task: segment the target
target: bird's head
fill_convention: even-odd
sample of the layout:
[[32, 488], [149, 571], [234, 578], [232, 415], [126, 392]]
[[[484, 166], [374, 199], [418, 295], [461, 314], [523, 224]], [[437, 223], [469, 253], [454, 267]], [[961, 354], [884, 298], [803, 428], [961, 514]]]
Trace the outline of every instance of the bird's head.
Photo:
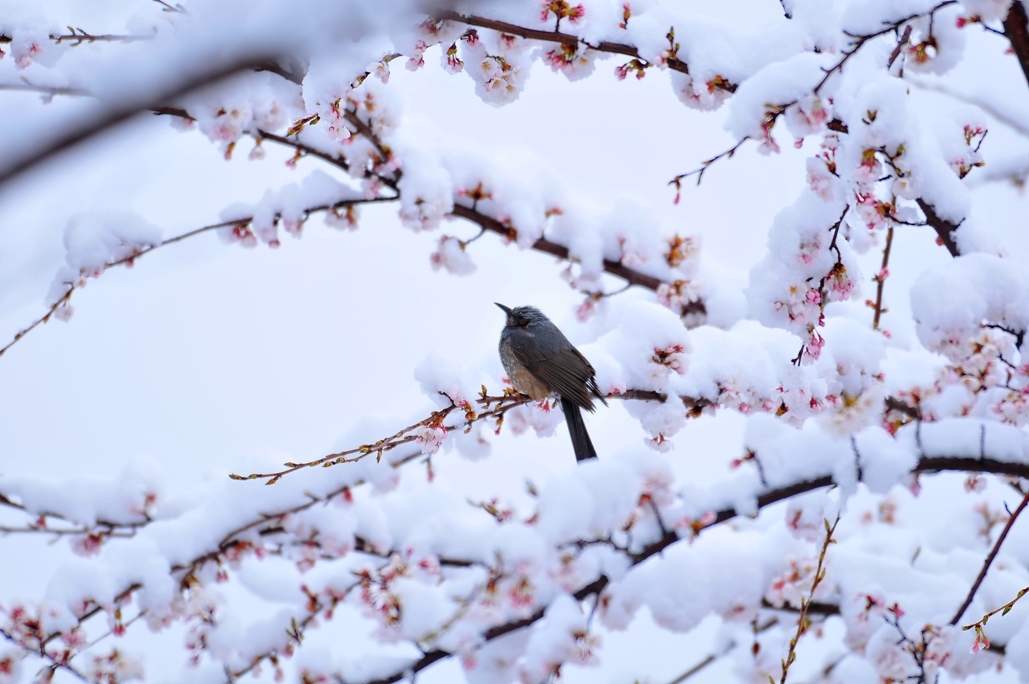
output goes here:
[[506, 327], [524, 327], [533, 323], [547, 320], [546, 316], [537, 308], [530, 306], [522, 306], [511, 308], [501, 304], [495, 303], [507, 316]]

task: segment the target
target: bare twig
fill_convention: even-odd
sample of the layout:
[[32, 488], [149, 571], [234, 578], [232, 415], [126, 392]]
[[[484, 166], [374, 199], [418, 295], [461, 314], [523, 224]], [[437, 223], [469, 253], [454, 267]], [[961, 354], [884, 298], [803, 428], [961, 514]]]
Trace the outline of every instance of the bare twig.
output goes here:
[[725, 654], [716, 654], [712, 653], [684, 672], [669, 683], [670, 684], [680, 684], [701, 671], [724, 655]]
[[1027, 493], [1015, 511], [1009, 515], [1007, 522], [994, 545], [984, 561], [982, 569], [970, 589], [964, 601], [955, 614], [950, 622], [951, 626], [957, 624], [973, 600], [1000, 548], [1016, 519], [1029, 503], [1029, 493]]
[[837, 514], [836, 519], [830, 527], [828, 520], [824, 520], [826, 535], [819, 556], [816, 572], [812, 584], [811, 590], [807, 598], [801, 597], [801, 609], [796, 632], [790, 641], [787, 656], [782, 662], [782, 673], [780, 684], [786, 684], [788, 672], [796, 657], [796, 647], [800, 638], [808, 627], [807, 618], [809, 606], [818, 587], [827, 572], [823, 568], [827, 551], [830, 544], [834, 543], [833, 535], [841, 516]]
[[[420, 439], [416, 431], [422, 428], [437, 430], [444, 435], [451, 430], [463, 429], [475, 421], [487, 419], [501, 420], [506, 412], [518, 406], [532, 402], [532, 398], [515, 393], [507, 393], [501, 396], [488, 396], [484, 390], [475, 403], [485, 408], [482, 412], [474, 412], [468, 402], [455, 403], [453, 399], [446, 395], [451, 405], [439, 411], [435, 411], [427, 418], [404, 428], [392, 435], [377, 442], [330, 454], [312, 461], [298, 463], [286, 462], [284, 470], [267, 473], [254, 473], [244, 476], [236, 474], [229, 474], [233, 480], [265, 480], [267, 485], [274, 485], [284, 476], [302, 469], [314, 467], [329, 467], [340, 464], [357, 462], [372, 454], [376, 455], [377, 461], [385, 453], [397, 447]], [[464, 421], [451, 425], [444, 425], [445, 419], [456, 409], [464, 410]]]
[[873, 329], [879, 330], [881, 316], [885, 310], [882, 305], [884, 288], [885, 282], [888, 276], [888, 267], [890, 254], [894, 235], [894, 228], [891, 224], [887, 230], [887, 234], [880, 271], [872, 278], [876, 283], [876, 298], [874, 304]]
[[[725, 646], [720, 653], [712, 653], [667, 684], [681, 684], [713, 663], [723, 656], [736, 646], [736, 642], [730, 642]], [[758, 626], [756, 617], [754, 623], [754, 631], [755, 639], [757, 634], [766, 631], [778, 623], [778, 618], [773, 618], [763, 625]]]
[[22, 83], [0, 83], [0, 90], [7, 91], [15, 91], [34, 92], [42, 94], [47, 99], [57, 96], [91, 96], [90, 92], [84, 89], [71, 87], [46, 86], [34, 84], [24, 79]]
[[52, 304], [45, 314], [31, 323], [26, 327], [16, 333], [11, 341], [6, 345], [0, 349], [0, 356], [2, 356], [5, 352], [40, 325], [47, 323], [59, 308], [67, 304], [75, 288], [70, 288], [62, 297]]
[[887, 63], [887, 69], [891, 68], [905, 46], [908, 42], [912, 31], [911, 25], [907, 25], [896, 46], [890, 56]]
[[1026, 137], [1029, 137], [1029, 126], [1024, 122], [999, 109], [993, 104], [987, 101], [970, 95], [943, 82], [939, 83], [933, 82], [907, 74], [904, 79], [920, 88], [940, 93], [957, 100], [977, 107], [990, 116]]
[[[266, 484], [275, 484], [284, 476], [303, 469], [314, 467], [329, 467], [341, 464], [357, 462], [373, 454], [378, 458], [394, 448], [419, 440], [418, 431], [423, 428], [436, 429], [445, 434], [453, 430], [462, 430], [474, 423], [486, 420], [497, 420], [499, 425], [508, 411], [518, 406], [533, 403], [529, 397], [510, 390], [499, 396], [489, 395], [483, 386], [480, 396], [472, 402], [466, 400], [456, 404], [450, 396], [441, 393], [450, 400], [450, 405], [409, 426], [403, 428], [394, 434], [374, 442], [331, 454], [306, 462], [286, 462], [283, 470], [265, 473], [253, 473], [245, 476], [236, 474], [229, 475], [233, 480], [267, 480]], [[609, 397], [620, 399], [665, 402], [668, 397], [664, 394], [647, 390], [628, 389]], [[678, 397], [691, 415], [698, 415], [703, 408], [713, 405], [713, 401], [683, 395]], [[455, 411], [464, 411], [461, 421], [446, 426], [445, 420]], [[480, 411], [471, 410], [471, 402], [484, 408]]]
[[697, 175], [697, 180], [696, 184], [699, 186], [706, 171], [712, 164], [724, 158], [732, 158], [736, 152], [746, 141], [750, 139], [749, 136], [740, 140], [732, 147], [702, 162], [699, 167], [691, 171], [678, 175], [669, 182], [669, 185], [673, 185], [677, 191], [676, 198], [678, 200], [681, 189], [681, 185], [683, 180], [693, 175]]

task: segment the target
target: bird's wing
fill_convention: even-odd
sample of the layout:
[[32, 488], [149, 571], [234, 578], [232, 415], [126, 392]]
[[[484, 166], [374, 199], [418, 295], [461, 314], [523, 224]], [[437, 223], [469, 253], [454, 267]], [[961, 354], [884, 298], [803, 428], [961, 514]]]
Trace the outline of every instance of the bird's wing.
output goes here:
[[595, 375], [595, 370], [586, 358], [577, 349], [573, 348], [572, 350], [582, 361], [588, 369], [589, 377], [587, 381], [587, 385], [590, 392], [595, 396], [606, 406], [608, 405], [604, 396], [596, 382]]
[[519, 331], [517, 343], [510, 345], [517, 360], [533, 375], [548, 386], [551, 391], [570, 400], [579, 406], [593, 412], [594, 408], [589, 382], [594, 374], [593, 368], [581, 353], [569, 345], [557, 353], [544, 350], [536, 335], [530, 331], [523, 329]]

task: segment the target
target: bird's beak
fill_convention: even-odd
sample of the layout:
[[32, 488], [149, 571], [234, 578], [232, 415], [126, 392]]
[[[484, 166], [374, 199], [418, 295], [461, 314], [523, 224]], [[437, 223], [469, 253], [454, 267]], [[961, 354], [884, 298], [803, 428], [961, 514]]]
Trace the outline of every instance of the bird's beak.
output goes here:
[[502, 310], [509, 316], [512, 314], [512, 310], [508, 307], [501, 304], [495, 302], [496, 307], [497, 306]]

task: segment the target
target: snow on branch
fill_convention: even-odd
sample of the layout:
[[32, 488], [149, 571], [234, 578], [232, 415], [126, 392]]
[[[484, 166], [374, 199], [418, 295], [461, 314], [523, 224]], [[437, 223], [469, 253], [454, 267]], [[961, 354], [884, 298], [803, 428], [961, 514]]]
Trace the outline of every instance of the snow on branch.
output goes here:
[[[89, 278], [98, 278], [104, 271], [118, 266], [133, 267], [138, 259], [156, 250], [196, 236], [215, 231], [229, 231], [230, 239], [243, 240], [250, 234], [250, 226], [254, 220], [253, 215], [207, 225], [167, 239], [153, 239], [159, 232], [150, 231], [150, 236], [125, 235], [115, 236], [114, 253], [79, 265], [77, 252], [69, 252], [70, 263], [58, 275], [48, 297], [48, 309], [43, 315], [15, 334], [14, 338], [0, 349], [1, 356], [36, 328], [55, 317], [61, 320], [69, 320], [73, 312], [70, 301], [75, 291], [85, 287]], [[363, 204], [393, 201], [394, 197], [375, 197], [371, 198], [351, 198], [305, 207], [303, 211], [304, 216], [324, 212], [340, 217], [344, 216], [347, 209]], [[92, 228], [106, 231], [111, 230], [116, 232], [125, 225], [139, 225], [141, 220], [137, 217], [124, 215], [93, 216], [87, 219]], [[278, 221], [282, 217], [276, 216], [274, 220]]]
[[[198, 118], [183, 108], [157, 107], [153, 113], [170, 116], [206, 129], [213, 138], [226, 140], [226, 155], [231, 155], [238, 138], [246, 133], [255, 139], [254, 156], [265, 140], [295, 149], [292, 165], [305, 156], [319, 159], [364, 182], [360, 192], [321, 176], [311, 176], [289, 197], [270, 194], [258, 207], [231, 207], [222, 213], [227, 219], [161, 241], [157, 229], [128, 228], [139, 223], [137, 217], [92, 217], [89, 224], [97, 233], [112, 232], [112, 253], [83, 265], [69, 243], [69, 266], [60, 272], [49, 296], [47, 312], [18, 332], [0, 351], [0, 356], [52, 316], [67, 321], [73, 310], [69, 303], [74, 291], [109, 268], [122, 265], [131, 267], [137, 259], [157, 249], [216, 230], [229, 241], [252, 247], [260, 240], [273, 247], [278, 246], [277, 226], [282, 222], [287, 232], [299, 237], [304, 222], [313, 214], [324, 213], [330, 226], [355, 228], [358, 219], [354, 209], [363, 204], [400, 202], [402, 219], [410, 205], [419, 215], [406, 217], [407, 222], [426, 227], [445, 216], [460, 217], [504, 238], [570, 262], [582, 262], [568, 247], [541, 235], [529, 243], [524, 236], [543, 231], [534, 225], [523, 232], [508, 218], [491, 216], [487, 208], [495, 205], [493, 193], [483, 190], [482, 181], [472, 193], [459, 188], [439, 206], [442, 216], [425, 216], [427, 204], [420, 194], [426, 191], [403, 178], [403, 166], [382, 136], [384, 121], [373, 118], [373, 95], [353, 96], [347, 104], [332, 103], [340, 121], [347, 126], [347, 147], [327, 145], [320, 136], [310, 135], [306, 129], [319, 123], [321, 115], [313, 115], [294, 123], [286, 136], [263, 129], [264, 120], [225, 122]], [[682, 316], [702, 321], [707, 307], [690, 289], [687, 277], [693, 257], [690, 243], [677, 235], [666, 244], [646, 245], [653, 255], [627, 251], [623, 240], [621, 259], [600, 258], [599, 270], [624, 279], [626, 283], [653, 290]], [[589, 308], [605, 294], [595, 285], [596, 275], [585, 275], [570, 282], [587, 286], [585, 306]], [[628, 265], [657, 257], [668, 264], [654, 272], [667, 272], [667, 281]], [[446, 263], [463, 257], [468, 241], [461, 242], [456, 255], [442, 260]], [[440, 256], [452, 239], [446, 236], [441, 239]], [[367, 149], [354, 146], [353, 139], [366, 141]], [[458, 202], [469, 197], [473, 199], [470, 207]], [[548, 217], [562, 213], [559, 209], [549, 209]], [[405, 200], [404, 188], [416, 197]], [[74, 223], [67, 230], [81, 232]]]
[[[207, 582], [228, 578], [228, 570], [247, 560], [281, 555], [294, 559], [301, 573], [322, 562], [336, 562], [353, 554], [377, 557], [386, 563], [358, 572], [357, 579], [344, 585], [305, 583], [305, 609], [288, 620], [286, 634], [272, 650], [242, 652], [227, 663], [236, 675], [252, 670], [259, 662], [291, 653], [319, 614], [330, 615], [337, 604], [352, 600], [368, 606], [386, 630], [398, 630], [412, 640], [426, 627], [406, 628], [401, 608], [418, 597], [410, 581], [436, 581], [441, 568], [459, 573], [485, 572], [490, 595], [510, 591], [516, 607], [524, 599], [534, 610], [500, 619], [476, 620], [477, 648], [433, 645], [465, 642], [444, 639], [448, 626], [424, 644], [424, 656], [374, 680], [391, 683], [458, 653], [468, 660], [480, 648], [522, 629], [548, 623], [550, 610], [543, 595], [517, 598], [527, 581], [542, 588], [551, 580], [518, 569], [517, 546], [505, 547], [508, 565], [492, 566], [485, 560], [492, 555], [453, 556], [445, 549], [461, 547], [454, 535], [479, 534], [467, 526], [447, 528], [450, 541], [392, 542], [372, 525], [371, 502], [357, 496], [357, 487], [368, 481], [389, 487], [390, 470], [421, 457], [421, 449], [399, 457], [348, 464], [332, 478], [310, 479], [284, 490], [278, 506], [243, 493], [212, 498], [207, 508], [174, 520], [158, 518], [125, 543], [165, 549], [166, 560], [143, 573], [121, 569], [114, 573], [134, 577], [123, 589], [101, 589], [87, 581], [69, 607], [56, 595], [47, 599], [47, 618], [42, 621], [26, 608], [8, 610], [7, 634], [21, 634], [19, 645], [69, 663], [76, 654], [77, 637], [64, 639], [56, 651], [46, 649], [60, 636], [72, 634], [93, 616], [105, 612], [117, 615], [134, 594], [141, 613], [153, 628], [183, 618], [202, 634], [218, 628], [204, 616], [219, 609], [201, 592]], [[686, 489], [676, 496], [658, 460], [633, 457], [576, 469], [572, 479], [595, 495], [602, 494], [608, 477], [630, 486], [614, 510], [587, 507], [567, 521], [555, 506], [566, 497], [571, 480], [543, 493], [524, 533], [542, 534], [557, 555], [580, 549], [563, 582], [576, 602], [598, 595], [603, 620], [623, 621], [622, 612], [648, 603], [634, 591], [633, 570], [666, 553], [683, 538], [705, 540], [705, 531], [743, 514], [752, 516], [773, 504], [834, 486], [846, 495], [861, 481], [882, 492], [910, 474], [952, 471], [977, 472], [1029, 477], [1028, 442], [1020, 430], [978, 421], [962, 420], [906, 426], [896, 447], [889, 447], [871, 431], [852, 442], [845, 438], [831, 438], [817, 429], [764, 433], [752, 445], [755, 468], [709, 490]], [[193, 539], [189, 530], [199, 524], [209, 529], [189, 552], [167, 541]], [[519, 529], [520, 522], [507, 516], [489, 516], [498, 531]], [[195, 597], [180, 604], [172, 585]], [[628, 516], [632, 537], [624, 537], [622, 516]], [[205, 640], [194, 641], [198, 658], [206, 652]], [[816, 608], [821, 612], [834, 610], [823, 601]], [[211, 514], [220, 522], [212, 530]], [[343, 509], [324, 507], [334, 501]], [[128, 621], [116, 617], [116, 627]]]
[[[283, 672], [288, 656], [303, 681], [398, 682], [454, 657], [474, 681], [549, 681], [568, 663], [595, 664], [602, 652], [596, 627], [625, 629], [645, 607], [660, 628], [687, 633], [715, 616], [720, 646], [679, 680], [725, 655], [749, 681], [784, 680], [815, 614], [842, 626], [844, 649], [817, 669], [842, 681], [933, 681], [941, 669], [958, 679], [1003, 662], [1024, 670], [1026, 571], [1017, 519], [1029, 501], [1029, 368], [1022, 349], [1029, 322], [1029, 283], [1018, 263], [975, 220], [968, 185], [991, 154], [982, 113], [966, 108], [927, 126], [925, 108], [909, 92], [911, 74], [946, 74], [963, 59], [966, 42], [1002, 33], [1028, 76], [1029, 35], [1022, 1], [998, 0], [826, 3], [792, 0], [760, 27], [710, 21], [674, 3], [525, 1], [426, 8], [399, 0], [368, 14], [346, 3], [313, 2], [309, 13], [269, 0], [184, 7], [156, 0], [168, 25], [146, 41], [139, 23], [111, 33], [0, 24], [0, 43], [31, 76], [5, 87], [92, 99], [61, 101], [75, 116], [53, 113], [51, 137], [35, 136], [6, 158], [0, 184], [136, 112], [151, 111], [206, 136], [228, 159], [245, 144], [254, 160], [271, 144], [287, 148], [291, 168], [307, 158], [327, 166], [250, 204], [228, 206], [217, 222], [170, 238], [135, 214], [80, 214], [67, 226], [65, 259], [40, 317], [18, 333], [1, 354], [52, 317], [68, 318], [71, 296], [91, 278], [176, 242], [213, 232], [232, 245], [278, 247], [285, 234], [300, 238], [315, 213], [334, 228], [355, 228], [361, 204], [391, 203], [405, 228], [427, 232], [455, 219], [461, 234], [441, 236], [429, 264], [460, 276], [475, 270], [474, 244], [483, 234], [560, 259], [565, 281], [585, 297], [576, 312], [593, 340], [577, 346], [595, 367], [599, 389], [640, 425], [642, 442], [534, 484], [518, 499], [449, 490], [450, 448], [466, 459], [484, 458], [501, 427], [549, 436], [559, 421], [554, 404], [484, 388], [497, 380], [429, 358], [414, 371], [434, 409], [347, 443], [359, 446], [233, 479], [267, 482], [215, 482], [189, 502], [169, 501], [147, 474], [53, 484], [33, 477], [0, 477], [1, 534], [69, 539], [78, 556], [54, 574], [40, 602], [0, 607], [0, 679], [37, 660], [43, 674], [114, 683], [144, 676], [139, 662], [107, 643], [143, 620], [154, 630], [182, 626], [191, 662], [214, 679]], [[597, 208], [566, 195], [541, 164], [529, 168], [401, 133], [400, 97], [387, 83], [398, 58], [415, 72], [436, 52], [443, 71], [469, 74], [482, 101], [499, 106], [517, 100], [537, 61], [573, 80], [590, 76], [601, 58], [618, 56], [617, 78], [665, 73], [679, 101], [701, 111], [725, 106], [732, 146], [671, 181], [676, 188], [754, 141], [762, 154], [779, 152], [780, 135], [819, 143], [805, 163], [806, 189], [771, 222], [767, 245], [730, 317], [717, 311], [730, 296], [700, 260], [699, 236], [667, 229], [641, 206]], [[675, 436], [701, 415], [722, 440], [739, 436], [733, 420], [745, 423], [742, 450], [714, 483], [700, 487]], [[334, 618], [411, 654], [337, 659], [306, 640]], [[254, 621], [229, 604], [219, 582], [279, 607]], [[914, 268], [909, 320], [885, 284], [892, 270]], [[933, 260], [933, 236], [952, 258], [926, 269], [918, 250]], [[1008, 483], [1018, 490], [1022, 505], [1007, 509]], [[897, 247], [903, 231], [929, 237]], [[965, 613], [984, 617], [960, 630]]]

